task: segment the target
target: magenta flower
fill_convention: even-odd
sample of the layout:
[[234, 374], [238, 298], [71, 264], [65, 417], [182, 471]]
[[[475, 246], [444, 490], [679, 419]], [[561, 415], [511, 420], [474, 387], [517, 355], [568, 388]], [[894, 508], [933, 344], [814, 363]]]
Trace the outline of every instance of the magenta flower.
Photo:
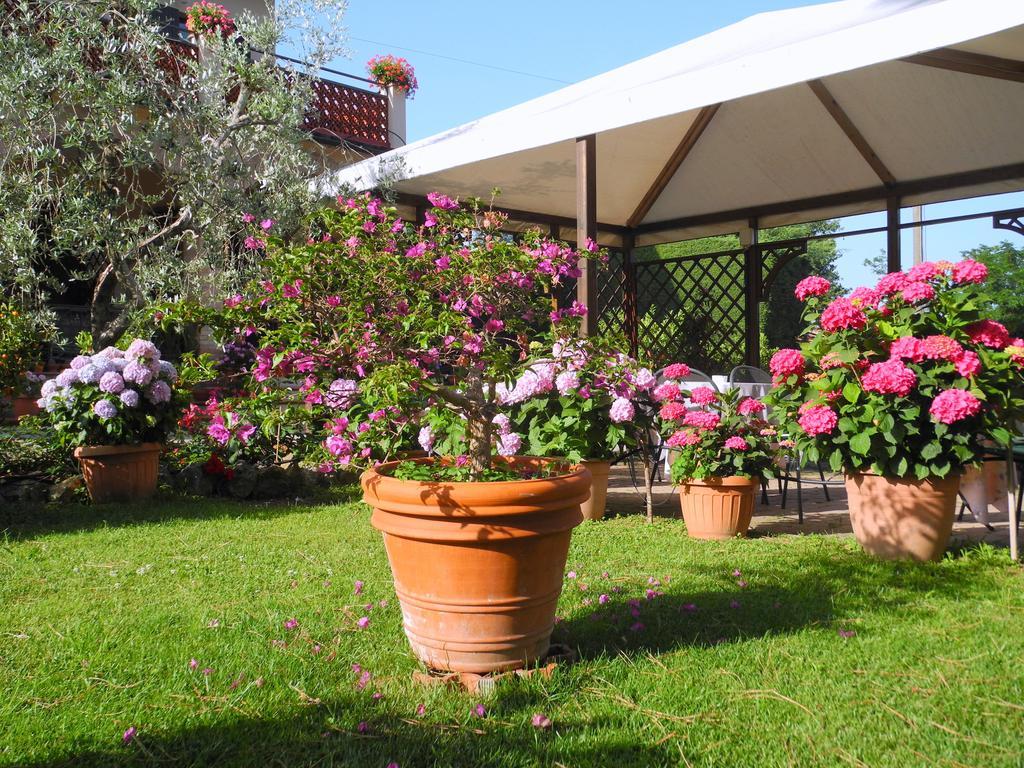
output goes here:
[[135, 738], [137, 734], [137, 729], [135, 726], [131, 726], [123, 733], [122, 740], [123, 744], [128, 744], [132, 742]]
[[838, 635], [843, 638], [848, 639], [853, 637], [856, 635], [856, 631], [850, 630], [838, 629]]
[[695, 404], [701, 406], [708, 405], [717, 401], [718, 396], [715, 390], [710, 387], [703, 386], [692, 389], [690, 399]]
[[836, 412], [826, 406], [812, 406], [806, 408], [798, 419], [798, 423], [806, 434], [813, 436], [832, 433], [838, 425], [838, 417]]
[[796, 286], [794, 292], [799, 301], [804, 301], [808, 298], [826, 295], [831, 288], [831, 283], [827, 280], [819, 276], [812, 276], [802, 279]]
[[980, 320], [964, 328], [972, 342], [996, 349], [1002, 349], [1009, 345], [1011, 340], [1008, 331], [1004, 325], [992, 320]]
[[838, 298], [826, 307], [821, 316], [820, 322], [822, 329], [828, 332], [836, 332], [840, 330], [855, 329], [863, 329], [867, 324], [867, 317], [861, 309], [848, 298]]
[[268, 232], [270, 231], [274, 224], [274, 221], [271, 219], [265, 219], [260, 222], [260, 226], [263, 231]]
[[299, 627], [299, 623], [295, 618], [290, 618], [284, 622], [284, 627], [289, 630], [294, 630]]
[[362, 616], [357, 622], [357, 626], [361, 629], [366, 629], [370, 624], [370, 619], [366, 616]]
[[888, 296], [899, 292], [908, 284], [909, 279], [905, 273], [901, 272], [894, 272], [886, 275], [879, 279], [876, 287], [879, 293], [884, 296]]
[[912, 392], [917, 383], [917, 375], [899, 359], [891, 359], [886, 361], [871, 364], [862, 379], [862, 384], [865, 391], [883, 394], [895, 394], [901, 397], [906, 397]]
[[606, 594], [601, 594], [598, 599], [599, 604], [603, 605], [608, 603], [610, 599], [608, 595]]
[[984, 283], [988, 275], [988, 269], [986, 265], [978, 261], [967, 259], [953, 265], [952, 270], [952, 281], [957, 284], [972, 283], [979, 284]]
[[772, 376], [776, 378], [785, 378], [793, 374], [800, 375], [804, 373], [806, 363], [805, 359], [800, 351], [795, 349], [781, 349], [770, 359], [769, 368]]
[[188, 666], [190, 670], [194, 670], [198, 668], [199, 664], [199, 662], [194, 658], [193, 658], [189, 661]]
[[668, 366], [664, 369], [663, 374], [667, 379], [674, 379], [676, 380], [683, 379], [690, 375], [691, 370], [686, 364], [680, 363], [676, 363]]
[[935, 297], [935, 290], [930, 284], [922, 282], [911, 282], [902, 290], [901, 295], [903, 299], [909, 303], [915, 303], [919, 301], [929, 301]]
[[424, 704], [421, 703], [417, 705], [416, 711], [416, 715], [421, 717], [425, 715], [426, 709]]
[[731, 450], [744, 451], [748, 450], [751, 447], [743, 437], [733, 436], [726, 439], [724, 443], [724, 447]]
[[481, 704], [478, 703], [473, 707], [472, 712], [475, 716], [483, 718], [486, 717], [487, 712], [485, 707]]
[[370, 729], [369, 724], [365, 721], [361, 721], [357, 726], [357, 732], [361, 734], [367, 734]]
[[552, 722], [545, 714], [537, 713], [532, 716], [531, 721], [532, 727], [542, 730], [547, 730], [552, 728]]
[[959, 389], [951, 389], [942, 392], [935, 397], [929, 409], [929, 413], [936, 421], [946, 424], [951, 424], [976, 415], [980, 412], [982, 405], [981, 401], [968, 391]]

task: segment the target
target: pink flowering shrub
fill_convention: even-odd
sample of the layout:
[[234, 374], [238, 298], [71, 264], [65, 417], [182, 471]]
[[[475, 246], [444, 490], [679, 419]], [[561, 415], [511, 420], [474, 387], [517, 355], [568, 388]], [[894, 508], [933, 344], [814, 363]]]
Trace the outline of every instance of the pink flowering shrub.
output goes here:
[[770, 363], [775, 385], [768, 402], [783, 420], [782, 428], [811, 461], [827, 459], [833, 469], [923, 479], [955, 474], [981, 458], [984, 440], [1006, 447], [1011, 436], [1008, 427], [1024, 416], [1024, 359], [1013, 354], [1017, 343], [1024, 351], [1024, 341], [1011, 338], [1005, 327], [980, 315], [987, 269], [983, 264], [969, 260], [956, 263], [928, 262], [881, 277], [874, 288], [859, 288], [847, 296], [826, 301], [819, 290], [802, 290], [809, 333], [800, 349], [780, 350]]
[[[776, 433], [764, 419], [765, 405], [757, 399], [743, 396], [735, 389], [719, 394], [709, 387], [697, 387], [690, 391], [683, 389], [679, 382], [670, 379], [655, 389], [655, 400], [660, 402], [658, 417], [659, 428], [674, 456], [671, 472], [673, 482], [732, 476], [757, 477], [771, 476], [775, 465], [772, 439]], [[682, 378], [689, 375], [689, 368], [678, 364], [665, 369], [665, 375], [673, 373]]]
[[[240, 393], [219, 405], [258, 428], [250, 440], [268, 439], [276, 453], [329, 472], [354, 465], [369, 465], [410, 449], [468, 457], [467, 472], [482, 479], [494, 456], [522, 453], [528, 437], [507, 420], [511, 406], [539, 394], [584, 392], [589, 374], [570, 365], [541, 366], [536, 349], [551, 349], [555, 339], [575, 337], [585, 306], [552, 308], [549, 297], [557, 286], [580, 275], [579, 259], [597, 254], [574, 249], [531, 232], [515, 242], [501, 233], [502, 215], [433, 192], [420, 222], [406, 220], [398, 209], [371, 195], [338, 199], [336, 207], [315, 212], [304, 235], [295, 242], [283, 240], [271, 222], [247, 222], [264, 244], [259, 274], [214, 312], [192, 305], [167, 308], [164, 323], [200, 322], [214, 328], [219, 341], [237, 343], [244, 337], [252, 351], [235, 377]], [[629, 421], [628, 394], [614, 390], [619, 380], [608, 378], [607, 385], [616, 395], [607, 409], [612, 421]], [[210, 439], [242, 440], [224, 418], [229, 437], [216, 424]], [[262, 420], [252, 411], [259, 403]]]
[[565, 458], [574, 462], [584, 459], [608, 460], [622, 448], [633, 447], [650, 426], [651, 394], [656, 382], [654, 373], [618, 350], [618, 346], [610, 339], [592, 336], [585, 338], [559, 338], [552, 347], [534, 355], [536, 361], [529, 365], [514, 383], [498, 386], [498, 404], [508, 408], [513, 434], [522, 435], [527, 455]]

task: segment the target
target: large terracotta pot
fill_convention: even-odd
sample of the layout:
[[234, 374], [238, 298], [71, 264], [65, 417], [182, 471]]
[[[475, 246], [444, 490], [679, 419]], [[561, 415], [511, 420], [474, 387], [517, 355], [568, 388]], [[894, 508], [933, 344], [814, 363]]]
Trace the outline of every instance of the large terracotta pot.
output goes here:
[[611, 462], [601, 460], [584, 460], [580, 463], [590, 472], [592, 479], [589, 498], [581, 504], [581, 510], [584, 520], [601, 520], [605, 511]]
[[[523, 667], [542, 658], [548, 650], [572, 529], [582, 522], [580, 506], [589, 493], [590, 473], [581, 466], [568, 474], [544, 479], [501, 482], [431, 483], [399, 480], [388, 476], [396, 461], [362, 474], [364, 501], [373, 507], [372, 524], [382, 532], [403, 616], [405, 631], [415, 655], [429, 667], [444, 670], [483, 673]], [[542, 459], [512, 458], [515, 466], [538, 466]]]
[[145, 443], [137, 445], [91, 446], [75, 448], [74, 454], [79, 462], [90, 497], [95, 503], [142, 500], [152, 496], [156, 490], [161, 446], [157, 443]]
[[680, 484], [679, 495], [682, 513], [689, 536], [699, 539], [723, 540], [746, 534], [751, 521], [756, 493], [761, 479], [731, 476], [722, 478], [708, 478], [704, 480], [690, 480]]
[[884, 477], [868, 473], [849, 473], [845, 481], [852, 526], [857, 539], [865, 551], [880, 558], [893, 560], [910, 559], [924, 561], [941, 559], [951, 535], [960, 480], [959, 475], [938, 479], [922, 481]]

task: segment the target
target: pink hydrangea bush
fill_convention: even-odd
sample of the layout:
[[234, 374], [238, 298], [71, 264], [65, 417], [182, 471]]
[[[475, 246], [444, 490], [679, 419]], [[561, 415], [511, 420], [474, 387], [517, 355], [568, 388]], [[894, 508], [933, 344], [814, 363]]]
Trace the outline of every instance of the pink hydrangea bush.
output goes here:
[[174, 365], [162, 359], [159, 349], [150, 341], [135, 339], [124, 349], [108, 347], [92, 355], [81, 354], [75, 357], [67, 368], [42, 385], [38, 404], [63, 446], [139, 444], [145, 442], [163, 442], [167, 434], [173, 431], [182, 401], [175, 391], [178, 373]]
[[618, 350], [618, 345], [606, 337], [559, 338], [552, 346], [535, 355], [536, 360], [511, 384], [498, 384], [498, 403], [509, 409], [512, 433], [520, 437], [527, 455], [565, 458], [574, 463], [583, 459], [606, 460], [612, 458], [620, 448], [633, 447], [650, 426], [651, 396], [656, 380], [652, 371]]
[[[292, 434], [284, 452], [328, 472], [356, 464], [367, 465], [428, 444], [433, 452], [467, 456], [471, 474], [481, 479], [495, 455], [521, 453], [525, 436], [504, 428], [497, 417], [508, 414], [508, 387], [536, 388], [535, 350], [576, 334], [587, 309], [580, 304], [554, 309], [549, 298], [559, 285], [580, 275], [579, 259], [597, 256], [597, 251], [577, 250], [532, 231], [517, 241], [502, 235], [503, 216], [434, 192], [419, 221], [407, 219], [397, 208], [369, 195], [339, 198], [335, 207], [316, 212], [300, 239], [283, 240], [271, 222], [248, 222], [261, 244], [260, 274], [213, 313], [195, 305], [167, 308], [164, 323], [199, 322], [214, 328], [219, 341], [228, 342], [245, 334], [253, 349], [251, 360], [239, 375], [254, 403], [264, 399], [295, 418], [267, 413], [275, 428], [250, 419], [262, 432]], [[543, 384], [568, 391], [584, 383], [572, 381], [572, 371], [559, 369]], [[230, 404], [244, 416], [245, 403]]]
[[680, 381], [691, 373], [686, 365], [676, 364], [665, 369], [664, 373], [668, 378], [653, 390], [654, 399], [659, 403], [658, 422], [666, 444], [673, 454], [671, 473], [673, 482], [732, 476], [755, 477], [771, 477], [774, 470], [776, 432], [765, 419], [766, 407], [760, 400], [742, 395], [736, 388], [719, 394], [712, 387], [698, 387], [691, 390], [684, 389]]
[[1017, 352], [1024, 340], [1012, 339], [1004, 326], [981, 315], [987, 268], [979, 262], [967, 260], [956, 263], [928, 262], [881, 277], [875, 287], [859, 288], [844, 297], [825, 299], [830, 290], [818, 281], [798, 285], [797, 296], [806, 302], [804, 315], [810, 330], [800, 349], [782, 349], [769, 363], [774, 385], [769, 401], [784, 422], [783, 428], [810, 460], [827, 459], [834, 471], [870, 471], [892, 477], [925, 479], [955, 474], [980, 459], [986, 440], [1006, 447], [1011, 436], [1008, 427], [1024, 417], [1024, 360]]

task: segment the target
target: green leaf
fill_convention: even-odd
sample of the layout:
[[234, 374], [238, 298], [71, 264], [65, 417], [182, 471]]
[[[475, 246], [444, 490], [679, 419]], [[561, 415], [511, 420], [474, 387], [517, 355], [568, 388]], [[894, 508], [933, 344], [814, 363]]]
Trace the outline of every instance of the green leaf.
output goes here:
[[926, 444], [921, 450], [920, 455], [923, 460], [929, 461], [938, 456], [941, 452], [941, 444], [935, 440]]
[[861, 389], [855, 382], [851, 381], [844, 386], [842, 392], [845, 399], [851, 403], [856, 403], [861, 395], [862, 391]]
[[867, 455], [871, 447], [871, 434], [868, 432], [859, 432], [850, 438], [850, 446], [851, 450], [860, 455]]

